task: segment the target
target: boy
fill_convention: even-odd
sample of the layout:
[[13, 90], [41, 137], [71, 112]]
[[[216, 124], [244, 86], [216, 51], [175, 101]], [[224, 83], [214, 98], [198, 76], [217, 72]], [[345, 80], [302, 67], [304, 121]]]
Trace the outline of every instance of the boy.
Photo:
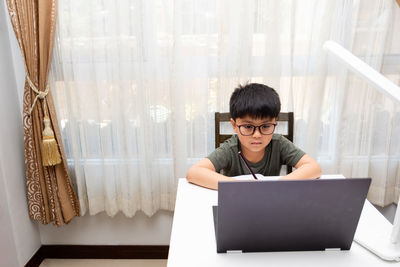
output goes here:
[[218, 181], [231, 181], [236, 179], [231, 177], [250, 173], [238, 154], [240, 150], [254, 172], [255, 173], [260, 173], [266, 176], [278, 176], [280, 171], [281, 165], [287, 164], [296, 168], [293, 172], [281, 178], [282, 180], [303, 179], [309, 179], [318, 178], [321, 174], [321, 168], [317, 162], [283, 136], [278, 134], [273, 134], [276, 124], [276, 119], [279, 115], [281, 106], [279, 96], [274, 89], [262, 84], [251, 83], [245, 86], [236, 88], [230, 99], [230, 106], [231, 124], [236, 134], [226, 141], [206, 158], [193, 165], [189, 170], [187, 174], [187, 180], [192, 183], [212, 189], [218, 189]]

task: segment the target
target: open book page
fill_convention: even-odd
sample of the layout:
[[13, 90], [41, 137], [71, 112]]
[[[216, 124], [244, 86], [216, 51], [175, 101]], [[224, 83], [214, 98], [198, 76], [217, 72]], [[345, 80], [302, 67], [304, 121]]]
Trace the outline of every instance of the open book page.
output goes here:
[[[281, 176], [264, 176], [261, 174], [256, 174], [256, 176], [258, 179], [259, 180], [279, 180]], [[254, 180], [254, 177], [250, 174], [248, 175], [243, 175], [231, 177], [238, 180]]]
[[[256, 174], [258, 180], [279, 180], [279, 179], [284, 176], [264, 176], [261, 174]], [[335, 174], [329, 175], [323, 175], [319, 178], [322, 179], [345, 179], [345, 177], [343, 175], [339, 174]], [[254, 180], [253, 176], [250, 174], [248, 175], [243, 175], [231, 177], [238, 180]]]
[[345, 179], [345, 176], [344, 176], [340, 174], [327, 174], [325, 175], [321, 175], [320, 179]]

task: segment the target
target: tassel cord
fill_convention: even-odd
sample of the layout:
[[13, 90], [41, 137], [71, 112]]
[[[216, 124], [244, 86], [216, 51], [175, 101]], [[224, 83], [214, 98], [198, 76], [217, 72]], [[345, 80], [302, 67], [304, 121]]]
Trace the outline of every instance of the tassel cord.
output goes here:
[[30, 78], [29, 75], [26, 75], [26, 78], [31, 89], [37, 94], [29, 111], [29, 114], [30, 116], [35, 106], [38, 99], [45, 100], [43, 101], [44, 109], [44, 116], [47, 116], [46, 103], [45, 98], [48, 94], [49, 90], [49, 86], [47, 84], [45, 91], [40, 91], [34, 84]]

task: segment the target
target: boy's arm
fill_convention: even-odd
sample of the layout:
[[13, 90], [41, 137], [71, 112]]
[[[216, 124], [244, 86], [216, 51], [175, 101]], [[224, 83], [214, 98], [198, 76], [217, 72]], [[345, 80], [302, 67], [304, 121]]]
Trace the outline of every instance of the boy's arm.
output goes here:
[[206, 158], [191, 166], [187, 173], [186, 178], [188, 182], [212, 189], [218, 189], [218, 181], [235, 181], [235, 179], [228, 177], [216, 172], [215, 168], [211, 161], [207, 158]]
[[311, 157], [306, 154], [298, 161], [298, 162], [295, 166], [296, 170], [295, 170], [289, 174], [281, 178], [281, 180], [287, 180], [312, 179], [319, 178], [321, 175], [321, 169], [318, 163]]

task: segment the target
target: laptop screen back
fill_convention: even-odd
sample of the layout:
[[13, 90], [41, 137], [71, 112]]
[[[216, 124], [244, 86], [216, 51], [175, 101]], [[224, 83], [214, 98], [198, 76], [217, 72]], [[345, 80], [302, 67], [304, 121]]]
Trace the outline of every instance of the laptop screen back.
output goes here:
[[225, 252], [229, 250], [240, 250], [244, 252], [289, 251], [323, 250], [337, 248], [344, 250], [350, 249], [358, 222], [371, 180], [370, 178], [359, 178], [357, 179], [332, 179], [288, 181], [254, 181], [220, 182], [218, 192], [218, 208], [215, 213], [217, 252]]

